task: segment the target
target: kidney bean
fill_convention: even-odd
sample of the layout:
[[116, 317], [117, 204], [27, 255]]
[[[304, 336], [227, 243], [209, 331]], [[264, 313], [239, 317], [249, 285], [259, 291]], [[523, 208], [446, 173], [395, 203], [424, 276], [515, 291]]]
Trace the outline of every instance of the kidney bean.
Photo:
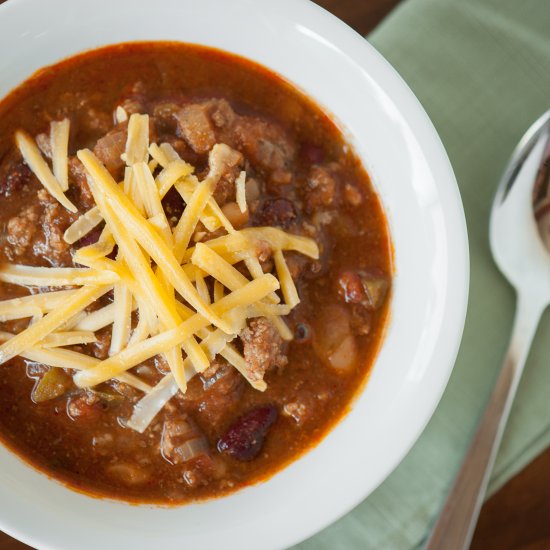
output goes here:
[[358, 272], [353, 270], [348, 270], [341, 274], [338, 280], [339, 288], [340, 292], [346, 303], [360, 303], [364, 301], [366, 297], [366, 295], [361, 278]]
[[387, 293], [389, 285], [387, 278], [382, 275], [361, 270], [349, 270], [341, 273], [338, 279], [339, 293], [346, 303], [360, 304], [368, 309], [373, 310], [381, 306]]
[[219, 439], [217, 447], [220, 452], [225, 453], [238, 460], [243, 461], [248, 461], [254, 459], [260, 452], [265, 438], [269, 429], [276, 420], [278, 415], [277, 410], [274, 405], [266, 405], [253, 409], [242, 416], [233, 424], [229, 428], [223, 436]]
[[5, 175], [0, 173], [0, 195], [7, 197], [19, 192], [24, 186], [28, 184], [32, 176], [32, 173], [28, 166], [23, 162], [14, 162]]
[[185, 204], [181, 196], [175, 188], [171, 188], [165, 196], [162, 201], [163, 208], [166, 212], [169, 222], [173, 217], [175, 220], [170, 222], [175, 225], [181, 216], [185, 207]]
[[300, 157], [306, 162], [310, 164], [321, 164], [324, 160], [325, 156], [322, 148], [318, 146], [308, 142], [301, 145], [300, 152]]
[[94, 244], [98, 241], [100, 236], [103, 229], [103, 225], [100, 226], [93, 229], [85, 235], [76, 243], [76, 247], [79, 248], [87, 246]]

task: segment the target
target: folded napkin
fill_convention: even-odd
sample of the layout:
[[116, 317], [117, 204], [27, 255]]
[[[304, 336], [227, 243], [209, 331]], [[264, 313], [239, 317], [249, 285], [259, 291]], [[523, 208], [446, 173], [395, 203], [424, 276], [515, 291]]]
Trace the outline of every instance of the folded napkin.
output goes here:
[[[299, 549], [406, 549], [418, 547], [425, 537], [442, 503], [494, 384], [509, 339], [515, 303], [514, 292], [492, 262], [488, 239], [489, 211], [496, 186], [512, 150], [528, 126], [550, 106], [550, 2], [535, 0], [408, 0], [395, 10], [368, 39], [399, 72], [420, 100], [441, 136], [455, 171], [463, 200], [469, 232], [471, 261], [470, 299], [463, 342], [451, 380], [439, 408], [419, 441], [395, 472], [366, 500], [347, 516], [311, 539], [299, 545]], [[550, 331], [550, 317], [547, 313], [543, 319], [531, 352], [489, 487], [492, 493], [550, 444], [550, 344], [545, 340]]]

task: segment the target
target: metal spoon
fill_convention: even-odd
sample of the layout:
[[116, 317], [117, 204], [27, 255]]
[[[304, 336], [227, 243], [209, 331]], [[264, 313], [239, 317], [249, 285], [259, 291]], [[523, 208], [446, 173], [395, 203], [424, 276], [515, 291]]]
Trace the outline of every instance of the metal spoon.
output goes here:
[[490, 475], [531, 344], [543, 312], [550, 302], [550, 256], [540, 237], [533, 213], [532, 194], [535, 178], [544, 161], [543, 154], [550, 136], [550, 110], [531, 126], [517, 146], [502, 177], [493, 202], [490, 223], [490, 245], [495, 262], [517, 292], [517, 304], [511, 340], [497, 382], [462, 465], [439, 517], [426, 544], [427, 550], [463, 550], [469, 547], [486, 491]]

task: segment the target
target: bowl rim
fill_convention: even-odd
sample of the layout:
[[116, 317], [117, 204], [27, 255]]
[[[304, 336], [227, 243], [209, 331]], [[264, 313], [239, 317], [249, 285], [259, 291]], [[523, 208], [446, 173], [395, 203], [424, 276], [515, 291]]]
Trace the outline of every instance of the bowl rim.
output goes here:
[[[433, 163], [432, 170], [441, 176], [441, 183], [449, 197], [449, 207], [454, 217], [455, 229], [451, 239], [456, 247], [454, 251], [456, 292], [453, 300], [454, 316], [453, 326], [446, 345], [447, 364], [440, 369], [437, 391], [433, 391], [429, 399], [422, 404], [422, 411], [414, 429], [404, 440], [399, 450], [388, 463], [376, 486], [380, 484], [400, 463], [420, 436], [435, 410], [442, 396], [453, 368], [461, 339], [466, 314], [469, 279], [469, 257], [466, 224], [460, 196], [452, 168], [444, 148], [431, 121], [416, 97], [396, 71], [366, 40], [337, 18], [319, 6], [307, 0], [279, 0], [279, 8], [290, 13], [296, 12], [311, 18], [310, 26], [322, 36], [330, 28], [329, 39], [357, 62], [368, 66], [368, 71], [372, 78], [383, 83], [384, 90], [406, 112], [426, 155]], [[367, 491], [357, 491], [346, 499], [345, 504], [329, 514], [330, 518], [322, 517], [303, 526], [300, 532], [281, 536], [280, 541], [286, 546], [303, 540], [346, 514], [360, 502], [374, 487]], [[0, 527], [9, 534], [32, 545], [43, 548], [49, 547], [45, 538], [38, 538], [13, 528], [0, 517]], [[18, 2], [8, 2], [0, 6], [0, 15], [5, 17], [37, 4], [37, 0], [18, 0]], [[268, 0], [258, 2], [266, 6], [274, 4]], [[170, 0], [160, 0], [169, 4]], [[84, 5], [83, 1], [76, 4]]]

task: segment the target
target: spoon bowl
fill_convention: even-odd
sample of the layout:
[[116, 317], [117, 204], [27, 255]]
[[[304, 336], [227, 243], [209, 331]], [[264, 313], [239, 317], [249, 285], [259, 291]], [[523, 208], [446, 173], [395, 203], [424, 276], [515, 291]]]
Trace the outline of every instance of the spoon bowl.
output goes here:
[[540, 302], [550, 303], [550, 255], [542, 240], [533, 214], [532, 193], [534, 182], [542, 162], [542, 157], [550, 137], [550, 111], [546, 111], [528, 130], [514, 151], [496, 192], [491, 212], [489, 238], [494, 259], [501, 271], [518, 292], [535, 294]]

